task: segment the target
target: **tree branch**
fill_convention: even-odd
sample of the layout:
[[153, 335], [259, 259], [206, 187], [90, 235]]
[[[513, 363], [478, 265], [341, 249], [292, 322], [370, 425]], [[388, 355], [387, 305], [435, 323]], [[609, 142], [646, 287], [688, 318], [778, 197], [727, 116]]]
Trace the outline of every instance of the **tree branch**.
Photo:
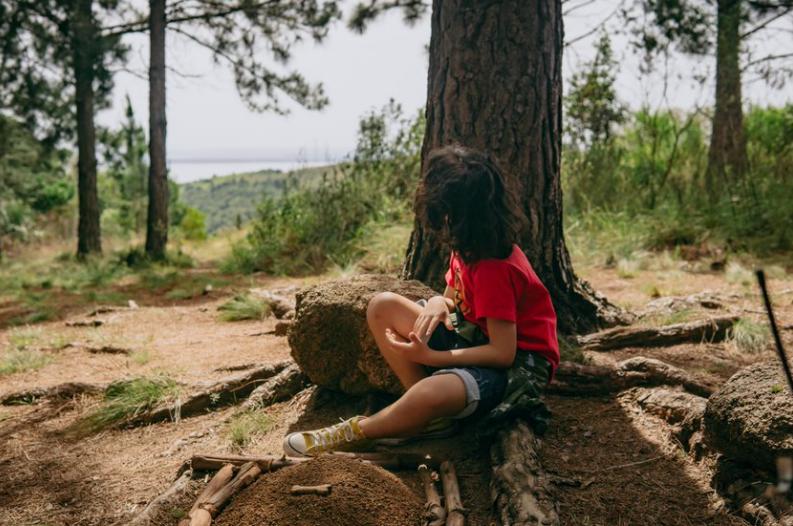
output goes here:
[[755, 65], [766, 62], [783, 59], [789, 58], [793, 57], [793, 53], [787, 53], [785, 54], [773, 55], [769, 55], [765, 57], [748, 62], [747, 64], [743, 66], [742, 71], [744, 71]]
[[760, 31], [765, 28], [770, 24], [782, 17], [793, 11], [793, 7], [788, 7], [783, 11], [775, 15], [748, 31], [740, 35], [739, 37], [742, 41], [747, 38], [753, 34]]

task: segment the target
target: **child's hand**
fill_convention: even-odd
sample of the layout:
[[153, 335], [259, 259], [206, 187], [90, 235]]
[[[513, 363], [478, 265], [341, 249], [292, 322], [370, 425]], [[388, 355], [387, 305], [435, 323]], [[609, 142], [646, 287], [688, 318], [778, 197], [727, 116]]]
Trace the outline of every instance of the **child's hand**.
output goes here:
[[413, 331], [423, 342], [428, 342], [430, 337], [439, 324], [442, 323], [451, 331], [453, 327], [449, 313], [449, 309], [446, 300], [443, 296], [435, 296], [429, 300], [414, 324]]
[[435, 358], [444, 353], [434, 352], [427, 345], [415, 332], [411, 332], [408, 340], [392, 331], [389, 328], [386, 332], [386, 336], [393, 348], [400, 351], [406, 359], [418, 364], [430, 366], [436, 366]]

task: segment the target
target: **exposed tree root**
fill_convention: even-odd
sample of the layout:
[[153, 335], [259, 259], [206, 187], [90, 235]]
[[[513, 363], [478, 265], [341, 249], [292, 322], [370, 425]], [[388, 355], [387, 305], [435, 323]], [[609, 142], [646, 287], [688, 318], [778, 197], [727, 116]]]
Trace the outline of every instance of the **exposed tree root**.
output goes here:
[[[256, 457], [229, 455], [194, 455], [190, 460], [189, 466], [195, 471], [209, 471], [221, 469], [224, 465], [229, 464], [240, 466], [249, 462], [254, 462], [260, 465], [263, 471], [272, 471], [311, 460], [310, 458], [301, 458], [266, 456]], [[419, 465], [426, 465], [431, 468], [438, 468], [438, 462], [427, 456], [408, 453], [399, 454], [393, 453], [357, 453], [335, 452], [331, 455], [355, 459], [382, 467], [386, 469], [399, 470], [417, 470]]]
[[645, 327], [618, 327], [579, 337], [577, 341], [585, 350], [596, 351], [607, 351], [629, 347], [649, 347], [666, 346], [689, 342], [715, 342], [724, 340], [727, 336], [729, 330], [739, 318], [738, 316], [725, 316], [665, 326], [657, 328]]
[[499, 432], [491, 448], [491, 461], [492, 467], [491, 492], [497, 517], [503, 526], [532, 526], [536, 525], [559, 526], [558, 505], [550, 490], [551, 481], [542, 469], [537, 452], [539, 444], [533, 432], [526, 423], [519, 421], [507, 429]]
[[295, 311], [295, 299], [280, 295], [264, 289], [250, 289], [252, 294], [266, 302], [277, 319], [290, 319], [294, 317]]
[[213, 384], [201, 391], [191, 394], [187, 399], [179, 401], [175, 404], [164, 405], [122, 421], [117, 427], [129, 427], [149, 424], [169, 420], [177, 421], [182, 418], [192, 416], [211, 409], [238, 403], [243, 400], [263, 382], [284, 370], [291, 363], [286, 361], [273, 364], [269, 364], [225, 379]]
[[176, 508], [179, 502], [190, 490], [190, 485], [192, 474], [192, 470], [186, 470], [177, 478], [167, 490], [149, 503], [143, 511], [126, 524], [129, 526], [159, 526], [162, 522], [164, 517], [169, 517], [172, 510]]
[[81, 394], [96, 394], [102, 392], [106, 386], [77, 382], [69, 382], [45, 388], [36, 388], [7, 394], [0, 398], [0, 404], [5, 405], [30, 404], [39, 402], [45, 400], [64, 399], [68, 399]]
[[580, 364], [569, 362], [562, 362], [557, 370], [554, 381], [547, 388], [548, 393], [571, 396], [598, 396], [626, 390], [633, 387], [646, 387], [662, 385], [679, 386], [694, 394], [708, 397], [715, 389], [684, 370], [655, 359], [640, 357], [634, 357], [617, 363], [613, 366]]
[[289, 399], [302, 390], [309, 384], [308, 379], [305, 375], [295, 363], [291, 363], [285, 368], [254, 389], [243, 404], [243, 409], [250, 410], [266, 407], [279, 402], [284, 401]]

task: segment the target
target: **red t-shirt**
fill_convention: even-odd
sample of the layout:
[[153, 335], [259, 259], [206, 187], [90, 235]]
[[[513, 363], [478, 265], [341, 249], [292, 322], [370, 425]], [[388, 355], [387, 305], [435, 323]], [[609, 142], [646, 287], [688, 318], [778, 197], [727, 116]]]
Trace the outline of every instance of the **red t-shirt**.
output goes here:
[[455, 303], [466, 319], [477, 325], [487, 334], [487, 317], [514, 322], [516, 326], [518, 349], [538, 353], [549, 361], [555, 371], [560, 359], [556, 330], [557, 319], [548, 291], [535, 273], [524, 253], [516, 244], [511, 254], [506, 259], [487, 259], [468, 266], [453, 252], [450, 261], [450, 268], [446, 275], [446, 283], [455, 290]]

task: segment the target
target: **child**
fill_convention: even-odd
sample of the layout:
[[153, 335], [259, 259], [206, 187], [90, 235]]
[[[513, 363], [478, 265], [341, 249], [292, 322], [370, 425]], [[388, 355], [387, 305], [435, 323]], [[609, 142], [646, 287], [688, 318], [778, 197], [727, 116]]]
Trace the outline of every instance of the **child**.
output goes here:
[[284, 450], [290, 456], [311, 456], [353, 445], [359, 441], [442, 434], [452, 420], [467, 418], [496, 420], [542, 406], [538, 396], [559, 362], [555, 313], [548, 293], [516, 243], [526, 221], [513, 190], [492, 159], [482, 153], [453, 144], [430, 153], [416, 203], [417, 214], [424, 227], [439, 237], [451, 249], [450, 268], [446, 275], [445, 295], [431, 298], [422, 305], [391, 292], [380, 293], [368, 304], [367, 321], [382, 355], [407, 391], [392, 405], [369, 417], [357, 416], [327, 428], [289, 434], [284, 441]]

